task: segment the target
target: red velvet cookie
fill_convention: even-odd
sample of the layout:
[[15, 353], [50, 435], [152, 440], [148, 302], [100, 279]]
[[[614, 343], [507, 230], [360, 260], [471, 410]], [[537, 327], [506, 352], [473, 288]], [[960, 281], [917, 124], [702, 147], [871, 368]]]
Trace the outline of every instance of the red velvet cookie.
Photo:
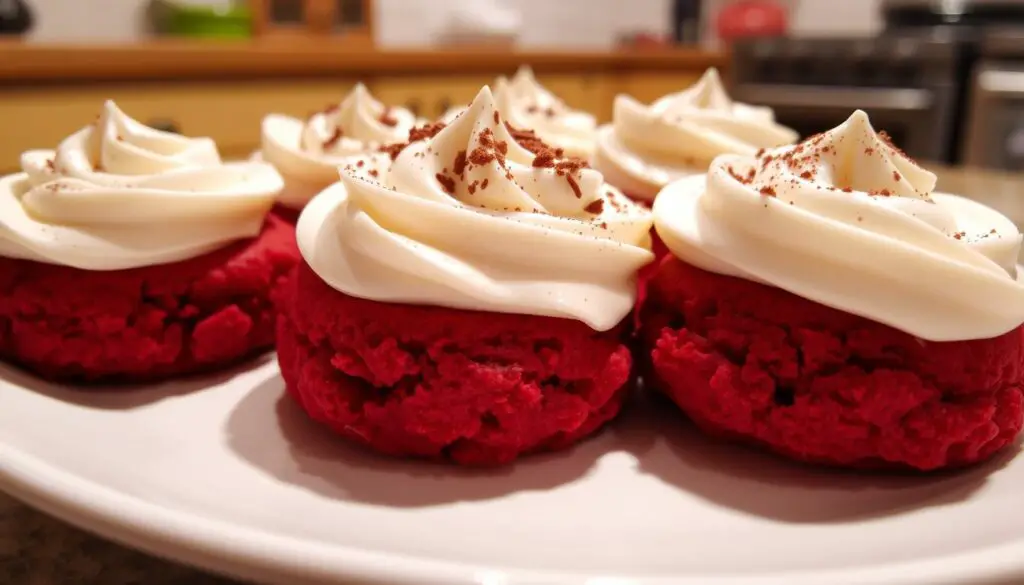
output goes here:
[[594, 432], [619, 412], [631, 382], [632, 359], [621, 328], [599, 333], [576, 320], [378, 302], [356, 298], [330, 288], [304, 263], [285, 287], [277, 343], [279, 362], [289, 392], [314, 419], [350, 440], [386, 454], [448, 460], [468, 466], [504, 465], [523, 453], [563, 449]]
[[853, 467], [903, 467], [926, 470], [967, 465], [985, 460], [1014, 441], [1021, 430], [1024, 411], [1024, 339], [1021, 327], [993, 339], [931, 343], [884, 325], [812, 302], [777, 288], [703, 271], [670, 257], [660, 262], [649, 284], [642, 310], [642, 337], [646, 348], [645, 383], [670, 397], [702, 429], [719, 436], [753, 443], [801, 461]]
[[91, 271], [30, 261], [0, 258], [0, 356], [48, 379], [79, 382], [132, 382], [156, 380], [221, 368], [273, 346], [275, 290], [299, 258], [293, 227], [271, 215], [259, 236], [192, 259], [168, 264], [114, 271]]

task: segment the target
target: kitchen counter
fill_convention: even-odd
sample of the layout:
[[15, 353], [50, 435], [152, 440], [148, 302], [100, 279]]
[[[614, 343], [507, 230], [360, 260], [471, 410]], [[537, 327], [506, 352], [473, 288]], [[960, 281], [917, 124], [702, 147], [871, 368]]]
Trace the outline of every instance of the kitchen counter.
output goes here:
[[328, 40], [294, 39], [293, 40], [219, 41], [162, 40], [128, 45], [39, 45], [0, 40], [0, 85], [33, 82], [56, 83], [74, 81], [125, 81], [272, 77], [461, 74], [497, 71], [513, 72], [520, 64], [529, 63], [537, 72], [602, 73], [642, 70], [646, 71], [701, 70], [712, 66], [723, 67], [728, 63], [726, 54], [691, 48], [674, 48], [601, 52], [516, 51], [508, 49], [466, 47], [423, 51], [384, 51], [360, 49]]
[[[150, 557], [86, 534], [17, 503], [7, 496], [0, 493], [0, 582], [9, 585], [133, 585], [143, 583], [147, 585], [228, 585], [236, 583]], [[946, 170], [940, 172], [939, 189], [948, 192], [963, 193], [996, 207], [1008, 215], [1020, 226], [1024, 226], [1024, 174], [1010, 175], [971, 170]]]

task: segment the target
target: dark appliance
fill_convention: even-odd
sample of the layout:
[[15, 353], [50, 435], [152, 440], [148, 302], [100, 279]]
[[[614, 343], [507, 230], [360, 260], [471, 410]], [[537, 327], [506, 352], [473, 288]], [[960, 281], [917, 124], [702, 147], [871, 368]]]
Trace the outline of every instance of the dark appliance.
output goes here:
[[968, 118], [965, 163], [972, 166], [1014, 171], [1024, 171], [1024, 30], [993, 30], [982, 39], [979, 60], [975, 70]]
[[988, 30], [1018, 23], [1024, 27], [1024, 2], [1017, 0], [884, 0], [881, 7], [885, 25], [879, 36], [859, 38], [750, 40], [734, 46], [735, 64], [732, 80], [737, 98], [774, 107], [780, 120], [805, 134], [826, 130], [844, 119], [854, 107], [867, 110], [878, 128], [885, 129], [914, 157], [950, 165], [964, 161], [967, 112], [973, 69], [979, 57], [982, 40]]

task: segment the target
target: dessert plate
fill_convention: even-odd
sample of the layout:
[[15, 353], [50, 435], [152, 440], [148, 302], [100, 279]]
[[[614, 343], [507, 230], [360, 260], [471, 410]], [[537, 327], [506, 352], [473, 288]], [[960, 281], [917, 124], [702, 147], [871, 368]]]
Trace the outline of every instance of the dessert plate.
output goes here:
[[344, 445], [311, 423], [283, 393], [283, 384], [271, 355], [244, 368], [215, 377], [111, 393], [86, 393], [40, 382], [15, 369], [0, 369], [0, 489], [64, 520], [135, 548], [266, 584], [353, 583], [658, 585], [663, 584], [915, 584], [1014, 583], [1024, 579], [1024, 459], [1019, 444], [980, 469], [925, 477], [861, 475], [811, 469], [703, 438], [662, 401], [640, 400], [602, 434], [567, 452], [529, 458], [506, 470], [474, 471], [380, 458]]

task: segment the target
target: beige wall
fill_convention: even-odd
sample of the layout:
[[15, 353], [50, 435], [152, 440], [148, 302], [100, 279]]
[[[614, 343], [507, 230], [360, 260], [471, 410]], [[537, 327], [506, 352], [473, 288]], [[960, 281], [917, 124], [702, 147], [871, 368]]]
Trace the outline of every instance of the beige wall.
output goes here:
[[[567, 47], [601, 49], [609, 47], [620, 33], [638, 30], [668, 32], [671, 0], [499, 0], [520, 8], [524, 17], [523, 45], [531, 47]], [[30, 39], [42, 42], [77, 41], [127, 42], [145, 37], [145, 10], [148, 0], [29, 0], [40, 17]], [[869, 33], [878, 29], [881, 24], [878, 14], [879, 0], [779, 0], [794, 7], [792, 23], [794, 32], [821, 34], [848, 34]], [[379, 20], [378, 39], [383, 46], [428, 47], [434, 39], [444, 14], [443, 6], [456, 0], [377, 0]], [[732, 0], [704, 0], [712, 10]]]

